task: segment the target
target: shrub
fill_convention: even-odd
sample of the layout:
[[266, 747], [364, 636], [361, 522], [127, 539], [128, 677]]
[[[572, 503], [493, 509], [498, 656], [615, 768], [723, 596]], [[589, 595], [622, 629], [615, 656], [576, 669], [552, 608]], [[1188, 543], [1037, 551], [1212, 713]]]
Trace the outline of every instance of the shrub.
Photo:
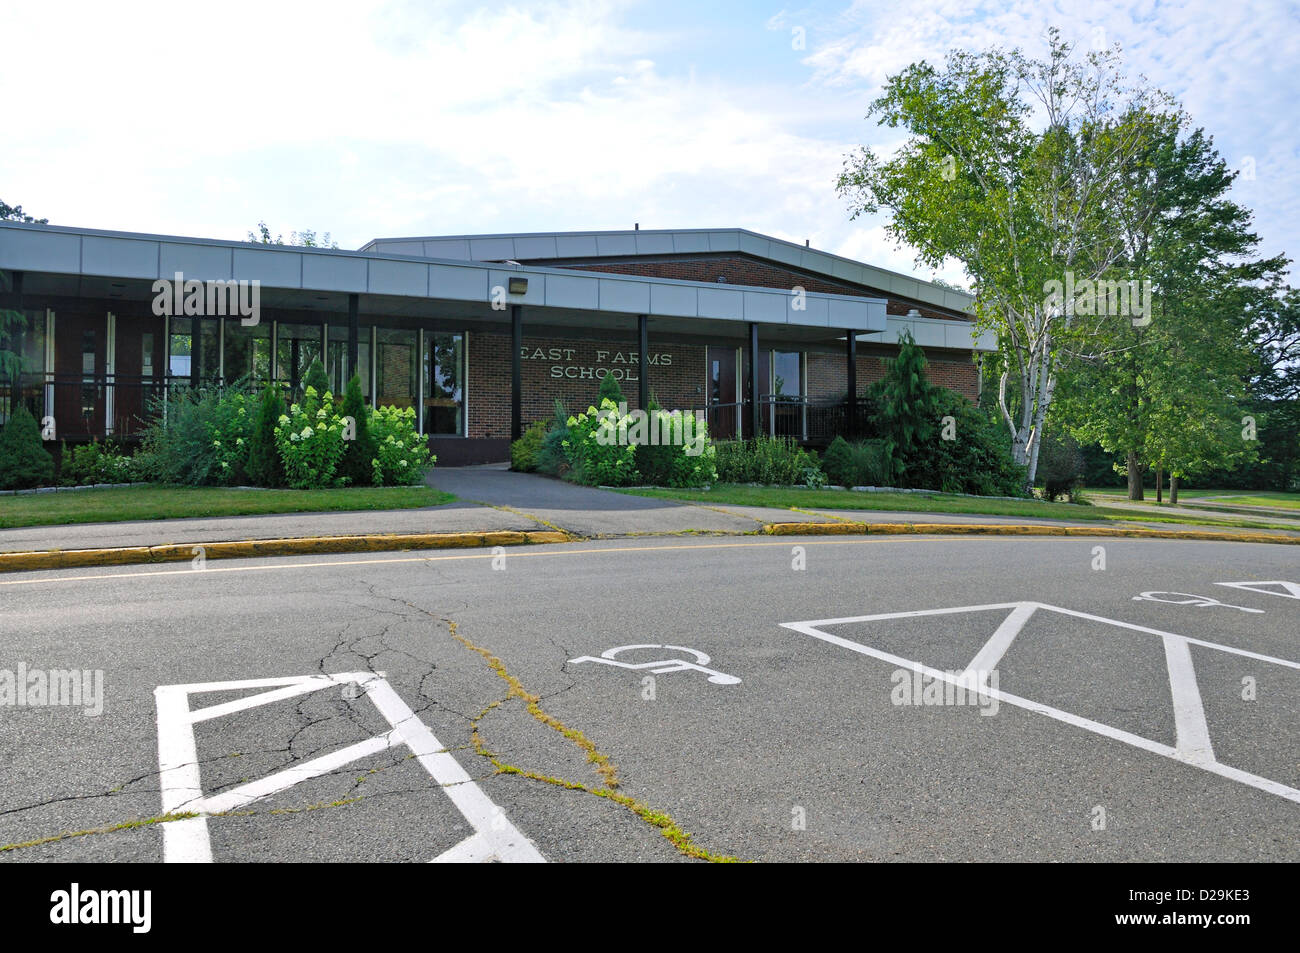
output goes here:
[[329, 379], [320, 358], [315, 358], [311, 362], [303, 379], [303, 390], [304, 396], [308, 387], [313, 388], [319, 396], [329, 391]]
[[213, 416], [209, 423], [209, 430], [212, 441], [215, 466], [212, 471], [212, 482], [224, 485], [243, 485], [247, 480], [247, 468], [250, 450], [249, 440], [254, 420], [248, 411], [250, 400], [245, 390], [240, 388], [226, 391], [212, 408]]
[[44, 447], [37, 421], [24, 406], [17, 406], [0, 434], [0, 489], [24, 489], [52, 483], [54, 474], [54, 460]]
[[823, 454], [822, 461], [822, 468], [828, 481], [833, 485], [850, 486], [857, 485], [851, 445], [841, 436], [837, 436]]
[[634, 462], [640, 481], [657, 486], [694, 487], [713, 483], [717, 479], [716, 449], [709, 440], [703, 420], [688, 412], [661, 410], [652, 400], [647, 422], [647, 440], [655, 439], [659, 442], [639, 442], [635, 444]]
[[233, 386], [223, 390], [213, 387], [195, 389], [186, 387], [175, 388], [167, 398], [157, 401], [153, 409], [153, 419], [144, 432], [141, 450], [135, 455], [141, 476], [157, 482], [191, 485], [213, 485], [230, 482], [231, 460], [242, 463], [247, 460], [246, 447], [236, 442], [246, 431], [247, 416], [238, 414], [247, 397], [242, 387]]
[[[253, 485], [265, 487], [278, 487], [284, 485], [285, 480], [283, 466], [276, 443], [275, 429], [286, 408], [279, 388], [276, 384], [268, 382], [259, 393], [256, 415], [248, 437], [249, 452], [246, 467], [248, 479]], [[367, 457], [366, 465], [368, 473], [369, 461]]]
[[572, 466], [572, 477], [578, 482], [588, 485], [624, 486], [636, 483], [639, 478], [635, 460], [636, 446], [631, 444], [621, 445], [610, 437], [627, 425], [627, 419], [619, 414], [618, 407], [612, 400], [604, 398], [599, 410], [592, 405], [586, 412], [567, 418], [567, 436], [561, 441], [566, 457]]
[[73, 445], [62, 444], [61, 463], [59, 469], [59, 482], [66, 486], [92, 485], [99, 483], [116, 483], [131, 482], [135, 479], [137, 467], [133, 458], [107, 443], [93, 442]]
[[918, 448], [913, 458], [905, 462], [905, 474], [910, 485], [956, 493], [999, 496], [1024, 496], [1025, 468], [1014, 463], [1011, 453], [1010, 438], [1006, 429], [964, 397], [942, 388], [936, 396], [935, 411], [939, 418], [952, 415], [955, 429], [954, 440], [943, 439], [943, 429], [937, 430], [927, 446]]
[[716, 460], [718, 479], [723, 482], [792, 485], [818, 485], [825, 482], [816, 455], [806, 450], [791, 438], [775, 438], [763, 436], [747, 441], [734, 441], [718, 445]]
[[343, 418], [351, 418], [354, 428], [353, 439], [345, 442], [345, 449], [337, 471], [346, 484], [354, 486], [368, 486], [374, 483], [373, 462], [375, 455], [375, 442], [369, 426], [369, 417], [362, 393], [359, 375], [354, 374], [347, 384], [342, 407]]
[[375, 456], [372, 462], [373, 484], [382, 486], [413, 485], [423, 482], [425, 472], [437, 458], [432, 457], [427, 442], [417, 431], [414, 408], [378, 407], [371, 418], [370, 425], [375, 445]]
[[852, 461], [856, 481], [854, 485], [876, 486], [890, 486], [896, 469], [890, 456], [887, 442], [882, 439], [871, 439], [855, 444], [852, 448]]
[[878, 408], [872, 421], [876, 431], [885, 443], [885, 451], [903, 485], [912, 485], [908, 477], [908, 465], [927, 452], [935, 429], [937, 400], [942, 389], [935, 387], [928, 379], [926, 372], [927, 363], [923, 351], [913, 340], [910, 333], [905, 332], [900, 339], [898, 355], [887, 362], [887, 372], [884, 378], [872, 387], [871, 395]]
[[530, 472], [538, 469], [538, 457], [551, 425], [549, 421], [538, 421], [529, 426], [520, 439], [512, 442], [510, 450], [512, 469], [522, 472]]
[[1072, 503], [1081, 496], [1080, 492], [1084, 482], [1084, 458], [1077, 442], [1067, 435], [1047, 435], [1040, 448], [1036, 481], [1043, 487], [1043, 497], [1049, 501], [1054, 501], [1061, 496], [1067, 496]]
[[342, 479], [336, 479], [336, 471], [344, 450], [342, 421], [332, 402], [332, 395], [325, 393], [323, 402], [317, 396], [314, 386], [305, 389], [304, 401], [292, 405], [287, 414], [282, 414], [275, 429], [276, 441], [288, 485], [293, 488], [312, 489], [337, 485]]
[[561, 401], [557, 399], [555, 403], [554, 415], [547, 428], [536, 458], [536, 469], [540, 472], [555, 476], [563, 477], [572, 469], [564, 444], [568, 437], [567, 413]]
[[600, 381], [596, 405], [603, 405], [603, 401], [610, 400], [616, 407], [625, 400], [619, 381], [611, 373], [607, 373]]

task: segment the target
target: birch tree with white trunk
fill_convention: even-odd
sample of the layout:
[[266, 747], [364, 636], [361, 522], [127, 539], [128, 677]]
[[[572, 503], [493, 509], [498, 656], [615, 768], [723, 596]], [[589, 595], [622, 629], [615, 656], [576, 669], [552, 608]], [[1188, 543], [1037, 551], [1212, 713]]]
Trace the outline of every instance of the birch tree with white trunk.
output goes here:
[[1020, 51], [950, 52], [942, 70], [921, 61], [890, 78], [867, 114], [881, 127], [906, 130], [907, 138], [889, 157], [865, 147], [848, 158], [836, 185], [855, 216], [886, 211], [889, 237], [915, 248], [919, 262], [938, 269], [951, 260], [962, 263], [973, 285], [977, 329], [994, 329], [999, 341], [998, 411], [1010, 434], [1014, 459], [1025, 467], [1032, 486], [1041, 442], [1062, 364], [1075, 355], [1092, 354], [1111, 336], [1101, 335], [1105, 303], [1097, 303], [1097, 282], [1114, 279], [1113, 269], [1124, 250], [1116, 220], [1117, 193], [1140, 153], [1153, 113], [1169, 108], [1170, 99], [1141, 82], [1130, 84], [1122, 74], [1118, 48], [1076, 56], [1073, 47], [1051, 29], [1046, 60], [1031, 59]]

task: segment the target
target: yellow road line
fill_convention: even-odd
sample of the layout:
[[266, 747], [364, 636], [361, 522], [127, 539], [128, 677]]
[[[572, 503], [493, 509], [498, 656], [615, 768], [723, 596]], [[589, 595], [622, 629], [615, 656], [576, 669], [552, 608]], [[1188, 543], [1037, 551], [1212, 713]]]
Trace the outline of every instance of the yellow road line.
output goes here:
[[[85, 575], [0, 580], [0, 586], [12, 586], [105, 579], [152, 578], [170, 576], [192, 576], [225, 573], [378, 565], [383, 564], [492, 559], [494, 554], [486, 553], [324, 561], [309, 563], [282, 563], [254, 566], [218, 566], [201, 569], [174, 570], [162, 569], [140, 572], [104, 573]], [[759, 539], [750, 539], [742, 542], [685, 544], [542, 550], [528, 549], [512, 550], [509, 559], [606, 553], [754, 547], [790, 547], [789, 541], [775, 542]], [[802, 541], [799, 545], [825, 546], [830, 545], [856, 545], [919, 542], [989, 542], [989, 537], [967, 536], [953, 538], [915, 535], [852, 539], [818, 539]], [[1061, 540], [1031, 537], [1026, 540], [1057, 541]]]

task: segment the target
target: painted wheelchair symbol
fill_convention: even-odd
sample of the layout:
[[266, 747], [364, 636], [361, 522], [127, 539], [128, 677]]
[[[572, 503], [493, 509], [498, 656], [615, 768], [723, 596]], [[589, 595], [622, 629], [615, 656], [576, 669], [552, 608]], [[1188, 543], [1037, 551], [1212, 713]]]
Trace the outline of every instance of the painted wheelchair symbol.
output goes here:
[[[631, 670], [647, 670], [655, 675], [679, 671], [696, 671], [706, 674], [710, 683], [718, 685], [735, 685], [741, 682], [740, 678], [706, 667], [711, 660], [709, 655], [689, 647], [652, 644], [615, 646], [597, 657], [583, 656], [568, 661], [573, 664], [593, 662]], [[679, 658], [670, 658], [640, 663], [623, 662], [616, 658], [620, 653], [649, 649], [662, 649], [694, 656], [694, 662]]]
[[[1133, 601], [1148, 601], [1179, 605], [1189, 605], [1200, 608], [1209, 607], [1219, 607], [1237, 609], [1246, 613], [1259, 614], [1264, 614], [1264, 610], [1228, 604], [1212, 598], [1188, 593], [1165, 591], [1146, 591], [1137, 596], [1132, 597]], [[1180, 599], [1166, 599], [1159, 596], [1176, 596], [1187, 597]]]

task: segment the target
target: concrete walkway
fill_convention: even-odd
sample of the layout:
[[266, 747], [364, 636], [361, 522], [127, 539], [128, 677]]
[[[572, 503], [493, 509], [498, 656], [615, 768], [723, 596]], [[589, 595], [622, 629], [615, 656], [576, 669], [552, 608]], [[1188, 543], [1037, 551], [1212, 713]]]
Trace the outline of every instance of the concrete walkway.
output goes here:
[[[435, 507], [401, 510], [288, 514], [46, 526], [0, 530], [0, 553], [86, 549], [377, 534], [398, 534], [557, 530], [586, 538], [617, 537], [695, 532], [727, 534], [750, 533], [769, 523], [825, 523], [842, 521], [916, 524], [983, 524], [1194, 529], [1173, 524], [1045, 519], [983, 515], [838, 509], [799, 510], [661, 500], [575, 485], [542, 476], [511, 472], [503, 465], [438, 469], [429, 475], [429, 484], [459, 497], [456, 502]], [[1203, 527], [1236, 535], [1253, 532], [1226, 527]]]

